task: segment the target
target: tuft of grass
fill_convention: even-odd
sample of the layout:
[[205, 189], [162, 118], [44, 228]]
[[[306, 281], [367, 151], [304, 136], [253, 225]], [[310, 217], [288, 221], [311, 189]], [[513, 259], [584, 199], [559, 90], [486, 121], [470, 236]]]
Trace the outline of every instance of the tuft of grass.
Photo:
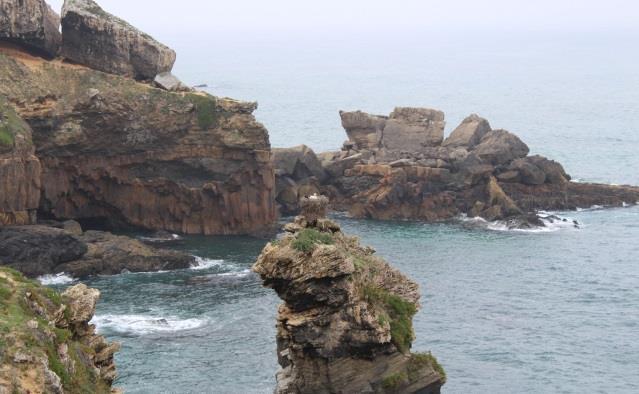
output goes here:
[[414, 376], [419, 370], [425, 366], [431, 366], [442, 378], [445, 383], [446, 379], [446, 372], [436, 358], [429, 352], [425, 352], [421, 353], [413, 353], [409, 364], [408, 371], [409, 380], [413, 380], [410, 375]]
[[14, 137], [10, 130], [8, 130], [7, 126], [6, 126], [0, 124], [0, 145], [4, 146], [9, 147], [13, 146], [14, 142]]
[[408, 380], [408, 375], [404, 372], [398, 372], [400, 373], [395, 373], [388, 376], [383, 379], [381, 383], [383, 389], [388, 390], [392, 390], [396, 389], [404, 382]]
[[412, 319], [417, 311], [416, 306], [412, 303], [384, 289], [368, 285], [363, 288], [363, 296], [369, 304], [373, 305], [377, 308], [380, 315], [386, 314], [390, 320], [391, 339], [393, 343], [401, 352], [405, 353], [409, 351], [414, 337]]
[[193, 94], [188, 94], [187, 97], [191, 103], [195, 105], [197, 116], [198, 124], [201, 129], [207, 129], [212, 126], [217, 125], [218, 119], [217, 106], [217, 102], [215, 97], [209, 95]]
[[317, 230], [313, 229], [304, 229], [299, 232], [296, 238], [292, 243], [292, 247], [297, 250], [302, 252], [309, 253], [314, 249], [316, 244], [321, 244], [330, 245], [334, 243], [334, 240], [330, 234], [321, 232]]

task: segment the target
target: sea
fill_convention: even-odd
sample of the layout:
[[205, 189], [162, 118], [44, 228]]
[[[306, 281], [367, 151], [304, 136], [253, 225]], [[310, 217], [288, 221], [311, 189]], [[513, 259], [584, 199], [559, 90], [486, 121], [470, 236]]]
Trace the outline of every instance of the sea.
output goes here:
[[[361, 110], [376, 114], [388, 114], [397, 106], [430, 107], [446, 112], [448, 134], [469, 114], [476, 113], [488, 119], [493, 127], [516, 132], [530, 147], [532, 154], [540, 154], [561, 162], [576, 181], [639, 185], [639, 52], [637, 35], [605, 32], [564, 34], [491, 32], [480, 34], [460, 30], [446, 36], [431, 32], [392, 33], [380, 28], [379, 33], [276, 34], [172, 36], [169, 43], [179, 54], [174, 73], [191, 85], [207, 85], [203, 89], [215, 95], [259, 102], [256, 118], [267, 127], [274, 148], [305, 144], [316, 151], [339, 150], [346, 137], [340, 123], [339, 110]], [[630, 200], [625, 208], [605, 209], [595, 206], [576, 211], [547, 213], [570, 220], [527, 231], [511, 231], [501, 224], [460, 218], [443, 223], [355, 220], [340, 212], [333, 215], [345, 231], [356, 236], [421, 285], [421, 309], [414, 319], [415, 351], [432, 351], [448, 373], [442, 393], [639, 393], [639, 208]], [[115, 384], [129, 393], [272, 393], [277, 369], [275, 320], [278, 298], [249, 270], [268, 239], [247, 237], [185, 236], [163, 245], [197, 255], [197, 265], [188, 270], [154, 273], [129, 273], [85, 281], [102, 292], [94, 321], [100, 334], [123, 345], [116, 357], [119, 376]], [[65, 275], [42, 278], [43, 283], [62, 288], [78, 281]]]

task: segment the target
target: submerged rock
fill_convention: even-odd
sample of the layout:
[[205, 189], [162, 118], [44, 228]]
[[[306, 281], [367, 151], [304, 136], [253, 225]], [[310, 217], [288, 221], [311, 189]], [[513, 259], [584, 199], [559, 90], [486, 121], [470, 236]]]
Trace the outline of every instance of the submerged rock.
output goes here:
[[151, 80], [161, 73], [170, 72], [176, 59], [176, 55], [174, 51], [117, 17], [106, 12], [95, 2], [91, 0], [65, 0], [62, 12], [62, 55], [76, 63], [87, 66], [93, 69], [143, 80]]
[[276, 393], [433, 393], [438, 393], [445, 380], [445, 374], [431, 353], [410, 353], [413, 336], [412, 320], [419, 307], [419, 292], [418, 285], [376, 256], [371, 248], [360, 246], [358, 240], [342, 233], [338, 225], [322, 215], [329, 203], [324, 196], [305, 200], [302, 215], [286, 226], [287, 236], [265, 247], [252, 269], [261, 276], [265, 286], [273, 288], [284, 302], [279, 308], [277, 322], [277, 343], [278, 361], [282, 368], [277, 374]]
[[48, 57], [55, 57], [58, 53], [62, 39], [59, 29], [60, 23], [60, 16], [56, 14], [44, 0], [2, 0], [0, 3], [0, 41], [9, 41], [36, 51]]
[[94, 317], [96, 303], [100, 295], [98, 290], [89, 288], [82, 284], [70, 288], [61, 294], [26, 279], [20, 274], [8, 268], [0, 266], [0, 345], [0, 392], [63, 393], [87, 392], [96, 393], [111, 393], [113, 383], [117, 375], [113, 356], [121, 347], [116, 343], [108, 343], [105, 338], [95, 333], [95, 327], [88, 322]]

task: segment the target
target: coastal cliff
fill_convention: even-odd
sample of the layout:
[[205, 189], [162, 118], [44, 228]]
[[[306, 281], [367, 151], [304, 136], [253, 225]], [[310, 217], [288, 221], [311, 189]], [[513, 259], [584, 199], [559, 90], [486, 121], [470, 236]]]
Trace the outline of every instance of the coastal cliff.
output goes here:
[[356, 238], [348, 236], [341, 232], [339, 225], [325, 217], [328, 199], [316, 196], [302, 200], [302, 214], [285, 226], [285, 237], [266, 245], [252, 269], [261, 276], [265, 286], [273, 288], [284, 302], [278, 309], [277, 326], [277, 345], [278, 361], [282, 368], [277, 374], [276, 393], [357, 393], [361, 392], [392, 393], [438, 393], [445, 380], [445, 374], [431, 353], [410, 353], [413, 336], [412, 320], [419, 307], [419, 292], [418, 285], [375, 255], [373, 249], [361, 246]]
[[539, 226], [544, 224], [536, 215], [537, 210], [564, 210], [600, 206], [621, 206], [639, 202], [639, 187], [579, 183], [573, 182], [561, 164], [539, 155], [529, 155], [529, 147], [514, 134], [505, 130], [493, 130], [487, 120], [475, 115], [468, 117], [444, 140], [444, 115], [441, 111], [419, 108], [398, 108], [389, 116], [371, 115], [360, 111], [340, 113], [348, 138], [341, 151], [316, 154], [308, 148], [275, 151], [276, 165], [277, 202], [285, 213], [295, 213], [300, 209], [296, 199], [317, 192], [329, 195], [334, 209], [348, 212], [355, 217], [383, 219], [413, 219], [431, 221], [450, 219], [462, 215], [483, 218], [490, 221], [503, 220], [513, 227]]
[[[28, 52], [29, 42], [15, 38], [0, 44], [0, 95], [3, 114], [14, 110], [26, 141], [31, 141], [30, 132], [22, 120], [31, 127], [33, 143], [12, 144], [15, 131], [1, 133], [5, 142], [15, 145], [11, 154], [15, 164], [6, 164], [4, 149], [0, 153], [0, 170], [11, 167], [0, 174], [0, 183], [20, 184], [20, 190], [3, 189], [1, 199], [8, 201], [0, 206], [0, 214], [14, 216], [3, 221], [12, 224], [33, 223], [33, 219], [24, 219], [25, 212], [34, 212], [36, 208], [43, 218], [81, 221], [116, 227], [133, 227], [193, 234], [243, 234], [259, 232], [269, 227], [276, 218], [274, 175], [268, 132], [252, 115], [257, 104], [216, 97], [186, 88], [178, 81], [178, 92], [157, 88], [165, 81], [175, 59], [174, 52], [122, 21], [103, 11], [92, 1], [66, 0], [62, 21], [62, 55], [72, 61], [46, 60]], [[157, 84], [141, 83], [132, 78], [152, 80], [156, 72], [164, 74]], [[10, 18], [15, 20], [25, 16], [16, 12]]]
[[0, 267], [0, 393], [77, 393], [81, 392], [102, 393], [114, 392], [111, 386], [116, 377], [116, 372], [113, 356], [119, 349], [119, 344], [106, 342], [105, 338], [95, 333], [95, 327], [89, 323], [95, 312], [95, 308], [100, 292], [80, 284], [68, 289], [61, 294], [26, 279], [22, 275], [11, 269]]

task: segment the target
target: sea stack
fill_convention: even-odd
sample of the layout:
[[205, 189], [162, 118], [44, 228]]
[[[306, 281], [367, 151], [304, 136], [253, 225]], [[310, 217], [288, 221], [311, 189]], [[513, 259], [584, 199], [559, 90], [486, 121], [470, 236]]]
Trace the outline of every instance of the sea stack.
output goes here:
[[430, 353], [411, 353], [411, 344], [414, 338], [412, 320], [419, 307], [419, 286], [376, 255], [374, 250], [360, 245], [357, 238], [345, 235], [338, 224], [325, 217], [329, 199], [315, 195], [301, 200], [302, 214], [285, 226], [285, 235], [279, 240], [266, 245], [253, 268], [261, 277], [265, 286], [273, 288], [284, 302], [279, 308], [277, 320], [277, 345], [278, 361], [282, 368], [277, 374], [276, 393], [438, 393], [445, 382], [445, 372]]

